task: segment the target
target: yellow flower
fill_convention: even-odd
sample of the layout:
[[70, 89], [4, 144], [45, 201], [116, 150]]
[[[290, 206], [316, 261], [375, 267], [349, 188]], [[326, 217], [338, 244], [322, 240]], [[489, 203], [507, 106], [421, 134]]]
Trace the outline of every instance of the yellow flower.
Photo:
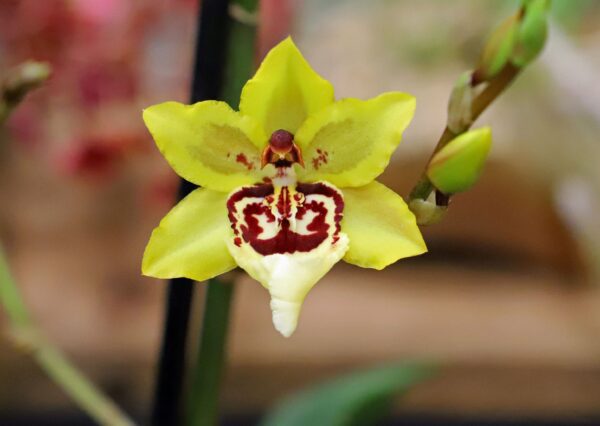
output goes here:
[[207, 100], [190, 106], [170, 101], [144, 109], [144, 120], [164, 157], [180, 176], [200, 186], [171, 210], [153, 232], [144, 255], [142, 270], [145, 275], [161, 278], [187, 277], [201, 282], [239, 266], [270, 291], [274, 327], [287, 338], [295, 330], [302, 303], [309, 290], [341, 259], [361, 267], [381, 269], [401, 258], [418, 255], [427, 250], [413, 216], [400, 196], [374, 179], [384, 171], [414, 113], [416, 99], [406, 93], [390, 92], [369, 100], [347, 99], [335, 101], [333, 87], [310, 67], [291, 39], [287, 38], [268, 54], [256, 74], [243, 88], [238, 113], [223, 102]]

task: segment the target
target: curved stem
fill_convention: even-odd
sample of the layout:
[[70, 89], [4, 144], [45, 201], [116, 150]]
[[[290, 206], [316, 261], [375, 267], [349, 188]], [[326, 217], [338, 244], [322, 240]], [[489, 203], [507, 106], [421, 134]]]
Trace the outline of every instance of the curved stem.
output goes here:
[[0, 248], [0, 302], [5, 309], [11, 326], [10, 334], [16, 346], [31, 355], [34, 359], [53, 381], [65, 391], [78, 405], [85, 412], [99, 424], [110, 426], [129, 426], [135, 424], [116, 404], [106, 396], [75, 367], [63, 354], [44, 339], [36, 328], [27, 310], [17, 286], [12, 277], [2, 251]]
[[51, 72], [50, 66], [42, 62], [28, 61], [23, 63], [11, 70], [6, 78], [2, 83], [0, 90], [0, 125], [3, 125], [13, 111], [29, 92], [38, 87], [47, 80]]
[[[471, 110], [471, 124], [464, 130], [466, 131], [486, 109], [512, 82], [521, 70], [509, 63], [499, 74], [490, 81], [482, 92], [473, 99]], [[427, 176], [425, 171], [422, 175], [412, 190], [409, 196], [410, 199], [427, 199], [435, 188]], [[458, 135], [446, 127], [439, 139], [428, 161], [428, 163], [435, 154]]]

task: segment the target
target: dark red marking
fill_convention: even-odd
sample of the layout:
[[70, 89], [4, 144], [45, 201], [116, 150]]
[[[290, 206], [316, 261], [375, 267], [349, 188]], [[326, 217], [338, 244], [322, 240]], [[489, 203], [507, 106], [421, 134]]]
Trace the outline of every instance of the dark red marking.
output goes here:
[[249, 170], [253, 170], [255, 166], [254, 165], [253, 163], [249, 161], [244, 153], [238, 153], [236, 157], [236, 162], [237, 162], [243, 165]]
[[273, 133], [270, 138], [269, 143], [271, 147], [275, 152], [284, 154], [289, 152], [293, 148], [294, 135], [286, 130], [281, 129], [274, 132]]
[[228, 217], [235, 235], [239, 235], [239, 231], [237, 226], [237, 220], [234, 215], [236, 211], [236, 203], [247, 197], [256, 197], [263, 198], [273, 194], [273, 186], [268, 184], [263, 184], [248, 187], [244, 187], [232, 194], [228, 199], [226, 204], [228, 211]]
[[[257, 197], [267, 200], [273, 200], [273, 185], [257, 185], [250, 187], [244, 187], [230, 196], [227, 202], [230, 221], [236, 235], [240, 233], [244, 241], [248, 243], [259, 253], [263, 255], [303, 252], [308, 252], [318, 247], [328, 237], [330, 225], [326, 222], [327, 209], [323, 202], [315, 200], [299, 202], [300, 197], [294, 197], [298, 203], [295, 219], [300, 220], [310, 211], [316, 213], [306, 228], [310, 234], [300, 234], [290, 230], [291, 209], [292, 205], [288, 187], [283, 187], [277, 200], [276, 208], [280, 217], [276, 218], [272, 213], [270, 203], [261, 201], [247, 204], [242, 212], [245, 222], [239, 226], [235, 215], [237, 211], [236, 204], [247, 197]], [[333, 242], [338, 241], [344, 206], [343, 198], [337, 190], [327, 185], [320, 183], [312, 184], [299, 184], [295, 190], [304, 195], [304, 200], [308, 195], [319, 194], [333, 199], [335, 207], [334, 215], [335, 227], [333, 234]], [[259, 237], [265, 230], [260, 226], [259, 217], [265, 216], [268, 222], [278, 221], [279, 230], [274, 237], [263, 239]]]
[[317, 154], [316, 156], [312, 158], [312, 160], [313, 168], [317, 170], [324, 164], [328, 164], [328, 158], [329, 154], [328, 152], [318, 148], [316, 150]]
[[334, 233], [334, 242], [337, 241], [338, 234], [341, 230], [341, 221], [343, 216], [344, 204], [344, 199], [339, 191], [327, 185], [320, 183], [299, 183], [296, 188], [297, 192], [303, 193], [305, 197], [311, 194], [320, 194], [328, 197], [333, 198], [335, 206], [335, 212], [334, 220], [336, 225], [336, 229]]

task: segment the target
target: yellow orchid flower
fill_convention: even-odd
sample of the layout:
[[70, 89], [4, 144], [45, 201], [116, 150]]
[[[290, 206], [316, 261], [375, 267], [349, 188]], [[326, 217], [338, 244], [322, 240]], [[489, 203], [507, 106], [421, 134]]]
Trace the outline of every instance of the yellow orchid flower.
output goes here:
[[274, 327], [285, 336], [290, 336], [296, 328], [301, 306], [309, 290], [341, 259], [361, 267], [381, 269], [401, 258], [422, 254], [426, 248], [414, 217], [401, 197], [374, 179], [383, 172], [414, 113], [415, 99], [410, 95], [396, 92], [386, 93], [369, 100], [347, 99], [335, 101], [333, 87], [310, 67], [291, 39], [287, 38], [268, 53], [255, 76], [243, 87], [238, 113], [222, 101], [205, 101], [190, 106], [170, 101], [144, 109], [144, 120], [166, 160], [180, 176], [200, 186], [172, 209], [153, 232], [144, 254], [142, 270], [145, 275], [161, 278], [184, 277], [204, 281], [239, 266], [270, 292]]

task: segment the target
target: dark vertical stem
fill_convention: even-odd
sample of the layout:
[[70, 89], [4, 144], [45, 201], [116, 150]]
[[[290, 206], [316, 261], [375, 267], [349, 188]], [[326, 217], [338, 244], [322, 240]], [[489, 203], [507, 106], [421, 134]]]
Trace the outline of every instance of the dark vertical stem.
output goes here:
[[[226, 350], [231, 304], [234, 288], [233, 277], [229, 274], [230, 280], [222, 278], [210, 280], [207, 286], [197, 360], [193, 373], [187, 412], [188, 416], [186, 424], [190, 426], [213, 426], [218, 423], [220, 386], [226, 363]], [[219, 99], [227, 102], [232, 108], [236, 108], [243, 85], [250, 76], [254, 66], [255, 40], [256, 35], [255, 14], [259, 0], [230, 0], [230, 21], [228, 25], [229, 30], [222, 89]]]
[[151, 423], [154, 426], [178, 424], [185, 366], [186, 344], [193, 289], [193, 283], [186, 279], [172, 279], [167, 289], [166, 306], [166, 313], [161, 350], [160, 351]]
[[[151, 422], [153, 426], [177, 425], [181, 423], [182, 394], [186, 361], [186, 345], [194, 284], [190, 279], [178, 278], [170, 281], [167, 291], [164, 328], [159, 360]], [[216, 99], [220, 93], [224, 62], [224, 56], [227, 46], [227, 0], [203, 0], [199, 11], [193, 76], [190, 99], [192, 103], [209, 99]], [[184, 197], [196, 187], [187, 181], [181, 181], [179, 195], [180, 199]]]

